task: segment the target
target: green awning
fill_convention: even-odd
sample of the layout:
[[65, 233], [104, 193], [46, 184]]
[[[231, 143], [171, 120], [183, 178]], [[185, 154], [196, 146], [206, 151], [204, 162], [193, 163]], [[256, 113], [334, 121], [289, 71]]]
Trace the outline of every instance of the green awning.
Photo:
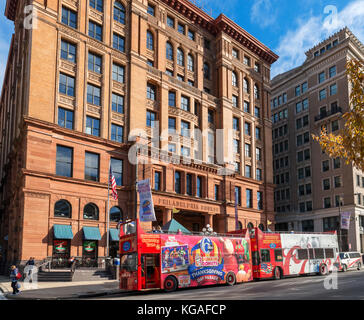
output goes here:
[[72, 228], [70, 225], [56, 225], [58, 224], [54, 225], [54, 238], [57, 239], [73, 239], [73, 235]]
[[85, 227], [84, 225], [83, 229], [84, 237], [85, 240], [101, 240], [101, 235], [99, 230], [98, 227]]
[[119, 230], [117, 229], [111, 229], [109, 230], [110, 232], [110, 237], [111, 241], [119, 241]]
[[191, 232], [174, 219], [171, 219], [170, 221], [165, 224], [162, 228], [163, 231], [169, 233], [167, 232], [176, 233], [179, 228], [182, 232], [183, 233], [187, 234], [191, 234]]

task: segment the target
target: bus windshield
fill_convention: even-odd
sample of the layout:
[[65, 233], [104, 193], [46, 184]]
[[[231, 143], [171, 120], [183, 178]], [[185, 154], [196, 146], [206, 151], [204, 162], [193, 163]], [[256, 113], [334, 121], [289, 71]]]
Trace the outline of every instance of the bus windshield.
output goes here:
[[120, 265], [120, 269], [127, 271], [137, 271], [137, 253], [133, 253], [131, 254], [123, 255], [121, 258]]

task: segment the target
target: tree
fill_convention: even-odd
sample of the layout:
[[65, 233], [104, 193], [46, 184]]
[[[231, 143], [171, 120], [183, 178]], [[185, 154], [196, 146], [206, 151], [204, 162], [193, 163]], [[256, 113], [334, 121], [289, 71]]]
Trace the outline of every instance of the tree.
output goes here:
[[350, 99], [350, 110], [343, 115], [343, 117], [346, 121], [344, 128], [336, 135], [327, 133], [326, 128], [322, 128], [320, 136], [312, 135], [314, 140], [318, 141], [323, 151], [327, 153], [332, 158], [340, 157], [345, 159], [347, 164], [353, 163], [354, 166], [363, 171], [364, 171], [364, 66], [363, 61], [352, 60], [347, 63], [347, 74], [351, 90]]

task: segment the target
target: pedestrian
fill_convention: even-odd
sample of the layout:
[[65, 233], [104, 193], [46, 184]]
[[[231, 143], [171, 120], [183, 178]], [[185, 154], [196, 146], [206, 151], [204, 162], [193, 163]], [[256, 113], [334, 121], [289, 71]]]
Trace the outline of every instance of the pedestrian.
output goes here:
[[27, 269], [29, 270], [28, 274], [29, 280], [29, 282], [32, 282], [33, 278], [32, 279], [33, 269], [35, 265], [34, 257], [30, 257], [26, 264], [26, 266], [30, 266]]
[[18, 281], [21, 277], [21, 275], [18, 270], [16, 266], [12, 264], [11, 269], [10, 277], [11, 281], [11, 286], [13, 289], [13, 295], [19, 294], [20, 293], [19, 289], [20, 285], [18, 285]]

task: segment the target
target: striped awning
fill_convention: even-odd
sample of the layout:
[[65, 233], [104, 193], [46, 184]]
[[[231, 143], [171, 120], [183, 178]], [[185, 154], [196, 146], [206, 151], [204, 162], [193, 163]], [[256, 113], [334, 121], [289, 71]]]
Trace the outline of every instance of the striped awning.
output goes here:
[[54, 238], [57, 239], [73, 239], [73, 235], [72, 228], [70, 225], [59, 225], [55, 224], [53, 228], [54, 228]]
[[119, 230], [117, 229], [111, 229], [109, 230], [110, 232], [110, 240], [113, 241], [119, 241]]
[[85, 240], [101, 240], [101, 235], [98, 227], [85, 227], [84, 225], [83, 229], [84, 237]]

